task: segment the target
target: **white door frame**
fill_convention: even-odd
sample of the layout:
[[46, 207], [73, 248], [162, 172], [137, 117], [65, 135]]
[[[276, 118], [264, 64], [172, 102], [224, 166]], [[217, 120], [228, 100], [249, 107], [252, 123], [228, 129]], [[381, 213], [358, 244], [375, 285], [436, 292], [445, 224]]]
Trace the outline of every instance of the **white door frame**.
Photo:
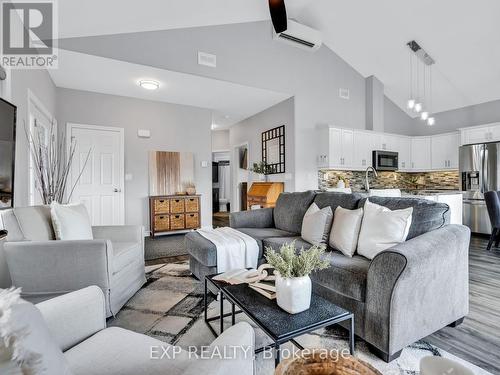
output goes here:
[[[69, 153], [71, 145], [71, 138], [72, 130], [75, 128], [93, 130], [110, 131], [114, 132], [119, 133], [120, 137], [120, 170], [121, 176], [120, 181], [120, 187], [121, 191], [120, 198], [120, 216], [119, 221], [122, 225], [125, 224], [125, 204], [124, 200], [125, 194], [125, 178], [124, 155], [124, 128], [95, 125], [75, 123], [68, 122], [66, 125], [66, 150], [67, 158], [69, 158]], [[72, 181], [71, 168], [70, 170], [70, 181]]]
[[[55, 118], [52, 114], [45, 106], [41, 100], [34, 94], [32, 90], [27, 89], [27, 109], [28, 129], [30, 134], [34, 134], [32, 119], [32, 114], [34, 108], [45, 116], [49, 120], [51, 127], [54, 123], [55, 130], [54, 135], [57, 143], [58, 129], [57, 122]], [[28, 177], [29, 187], [29, 204], [34, 206], [35, 202], [35, 195], [37, 194], [36, 181], [33, 171], [34, 166], [33, 161], [31, 154], [31, 141], [27, 140], [28, 144], [29, 160]]]

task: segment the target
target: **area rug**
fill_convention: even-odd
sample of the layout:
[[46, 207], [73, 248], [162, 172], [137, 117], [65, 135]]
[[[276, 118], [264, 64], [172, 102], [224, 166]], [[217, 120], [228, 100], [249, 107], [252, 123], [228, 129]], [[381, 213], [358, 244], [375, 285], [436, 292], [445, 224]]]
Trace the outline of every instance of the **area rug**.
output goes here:
[[179, 256], [188, 254], [185, 244], [184, 240], [185, 238], [185, 234], [168, 234], [170, 235], [157, 236], [154, 238], [150, 237], [146, 237], [145, 242], [145, 260], [148, 261], [157, 259], [161, 258]]
[[[203, 284], [190, 275], [187, 261], [147, 267], [148, 282], [126, 305], [115, 318], [108, 321], [108, 326], [118, 326], [149, 335], [167, 343], [186, 348], [190, 346], [201, 346], [210, 344], [214, 337], [203, 320]], [[420, 341], [404, 349], [400, 358], [388, 364], [370, 353], [365, 343], [358, 339], [355, 348], [355, 356], [369, 363], [386, 375], [417, 375], [420, 359], [426, 356], [440, 356], [452, 359], [473, 370], [475, 374], [490, 374], [476, 366], [461, 359], [424, 341]], [[347, 333], [343, 328], [334, 326], [319, 330], [296, 339], [305, 348], [325, 348], [342, 350], [348, 347]], [[260, 353], [256, 358], [256, 375], [271, 375], [274, 371], [274, 359], [264, 359]], [[259, 347], [269, 343], [269, 338], [242, 314], [237, 314], [237, 321], [245, 320], [254, 326], [256, 335], [256, 345]], [[218, 315], [219, 303], [210, 297], [209, 315]], [[281, 347], [293, 351], [292, 344]], [[231, 324], [228, 318], [227, 327]], [[225, 311], [230, 311], [228, 306]]]

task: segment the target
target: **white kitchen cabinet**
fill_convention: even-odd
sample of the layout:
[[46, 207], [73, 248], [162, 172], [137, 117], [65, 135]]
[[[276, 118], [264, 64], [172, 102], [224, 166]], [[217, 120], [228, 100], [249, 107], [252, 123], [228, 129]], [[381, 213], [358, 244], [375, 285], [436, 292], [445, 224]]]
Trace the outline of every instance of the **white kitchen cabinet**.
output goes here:
[[464, 128], [460, 130], [461, 134], [461, 142], [463, 145], [468, 144], [474, 144], [488, 142], [500, 141], [500, 123], [493, 123], [484, 126]]
[[381, 139], [381, 148], [379, 149], [386, 151], [399, 152], [400, 144], [400, 136], [391, 134], [382, 134]]
[[359, 169], [363, 170], [372, 165], [372, 151], [380, 149], [380, 135], [376, 133], [368, 131], [359, 131], [355, 130], [354, 133], [354, 148], [352, 168]]
[[318, 144], [320, 151], [318, 155], [318, 167], [323, 168], [332, 168], [345, 169], [352, 168], [353, 160], [353, 150], [354, 146], [353, 131], [351, 130], [336, 128], [328, 128], [319, 130], [319, 140]]
[[458, 169], [458, 158], [459, 136], [457, 133], [450, 133], [446, 134], [436, 135], [431, 137], [431, 157], [432, 169], [439, 170]]
[[431, 137], [411, 137], [411, 170], [420, 171], [425, 171], [431, 169]]
[[399, 136], [399, 149], [397, 150], [399, 154], [398, 157], [399, 170], [404, 171], [411, 170], [411, 137]]

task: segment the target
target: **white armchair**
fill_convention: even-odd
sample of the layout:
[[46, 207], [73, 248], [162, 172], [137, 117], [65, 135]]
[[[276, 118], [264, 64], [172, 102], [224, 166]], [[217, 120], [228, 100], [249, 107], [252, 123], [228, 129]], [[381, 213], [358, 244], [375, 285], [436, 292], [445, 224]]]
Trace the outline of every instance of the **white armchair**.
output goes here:
[[22, 298], [35, 303], [92, 285], [98, 285], [105, 295], [106, 316], [115, 315], [127, 301], [131, 297], [138, 291], [145, 282], [144, 251], [144, 241], [143, 228], [139, 226], [109, 226], [93, 227], [93, 240], [79, 240], [75, 241], [55, 240], [50, 215], [50, 206], [35, 206], [31, 207], [16, 208], [2, 212], [3, 225], [8, 231], [7, 241], [4, 246], [5, 257], [13, 286], [22, 287]]
[[[253, 375], [254, 331], [248, 323], [242, 322], [228, 329], [212, 343], [206, 352], [210, 353], [216, 346], [219, 353], [224, 353], [224, 348], [228, 348], [229, 354], [238, 346], [246, 349], [230, 359], [217, 359], [201, 360], [179, 348], [174, 351], [172, 346], [156, 339], [118, 327], [106, 328], [104, 295], [98, 287], [92, 286], [37, 304], [37, 308], [27, 309], [24, 324], [30, 324], [29, 331], [37, 341], [33, 346], [41, 352], [43, 364], [51, 374], [59, 373], [70, 375], [133, 375], [139, 374], [150, 375], [198, 375], [202, 373], [206, 375]], [[155, 356], [154, 352], [169, 353], [169, 356]], [[42, 319], [35, 319], [41, 313]], [[43, 346], [40, 341], [46, 341]]]

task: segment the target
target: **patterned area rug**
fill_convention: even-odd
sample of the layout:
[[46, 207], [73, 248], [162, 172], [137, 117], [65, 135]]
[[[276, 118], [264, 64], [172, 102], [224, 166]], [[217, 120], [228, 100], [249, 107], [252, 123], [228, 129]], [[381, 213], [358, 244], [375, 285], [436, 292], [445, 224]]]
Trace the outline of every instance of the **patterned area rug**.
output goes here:
[[[149, 335], [167, 343], [183, 347], [209, 345], [214, 338], [203, 319], [203, 284], [190, 275], [187, 261], [146, 267], [148, 282], [126, 305], [115, 318], [108, 321], [108, 326], [118, 326]], [[355, 356], [373, 365], [385, 375], [419, 375], [418, 369], [420, 358], [427, 356], [440, 356], [449, 358], [458, 362], [473, 370], [475, 374], [489, 374], [489, 373], [442, 350], [423, 341], [418, 342], [404, 349], [400, 358], [388, 364], [382, 361], [370, 353], [365, 343], [357, 340], [355, 350]], [[319, 330], [300, 337], [296, 340], [306, 348], [327, 348], [340, 350], [348, 347], [347, 333], [343, 328], [334, 326]], [[274, 370], [274, 359], [264, 359], [261, 354], [256, 357], [256, 375], [272, 375]], [[255, 327], [256, 337], [256, 345], [259, 347], [270, 343], [264, 333]], [[212, 296], [209, 307], [209, 316], [218, 315], [218, 304]], [[252, 324], [243, 314], [237, 314], [237, 321], [245, 320]], [[281, 348], [293, 349], [291, 345], [286, 345]], [[228, 306], [225, 311], [230, 311]], [[230, 323], [228, 318], [227, 327]]]

